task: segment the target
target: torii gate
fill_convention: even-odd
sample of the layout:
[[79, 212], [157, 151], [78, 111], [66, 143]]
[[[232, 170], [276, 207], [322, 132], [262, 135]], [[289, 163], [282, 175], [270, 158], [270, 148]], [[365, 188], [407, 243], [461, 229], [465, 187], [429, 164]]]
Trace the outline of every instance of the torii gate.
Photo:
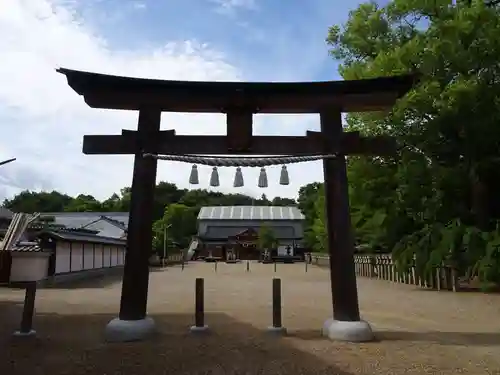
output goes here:
[[[100, 74], [59, 68], [58, 72], [65, 75], [71, 88], [84, 98], [85, 102], [92, 108], [132, 110], [139, 111], [137, 131], [122, 130], [122, 135], [85, 135], [83, 142], [83, 153], [88, 154], [135, 154], [134, 163], [129, 224], [119, 317], [112, 320], [106, 327], [106, 338], [111, 341], [130, 341], [143, 339], [154, 330], [154, 322], [147, 314], [149, 268], [148, 261], [152, 242], [153, 200], [157, 170], [157, 158], [144, 158], [144, 154], [190, 154], [213, 155], [229, 154], [260, 155], [299, 155], [338, 154], [337, 158], [323, 160], [327, 225], [333, 314], [324, 324], [322, 333], [332, 339], [351, 341], [367, 341], [373, 339], [373, 333], [368, 323], [360, 319], [353, 254], [354, 248], [350, 219], [345, 155], [364, 154], [380, 155], [395, 152], [395, 140], [385, 137], [362, 137], [356, 132], [343, 132], [341, 113], [387, 110], [416, 83], [416, 77], [410, 75], [350, 81], [278, 83], [214, 82], [173, 81], [133, 78]], [[253, 136], [252, 121], [254, 113], [319, 113], [321, 132], [308, 131], [306, 136]], [[204, 136], [176, 135], [174, 130], [160, 130], [161, 111], [170, 112], [226, 113], [227, 136]]]

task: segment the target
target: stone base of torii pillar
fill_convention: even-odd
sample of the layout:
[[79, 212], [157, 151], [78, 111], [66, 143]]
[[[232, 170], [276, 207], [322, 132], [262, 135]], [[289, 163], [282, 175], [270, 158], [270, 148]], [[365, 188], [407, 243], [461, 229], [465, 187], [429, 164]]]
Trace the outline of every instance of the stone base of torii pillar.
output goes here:
[[123, 320], [116, 318], [110, 321], [107, 325], [105, 331], [105, 337], [107, 342], [127, 342], [144, 340], [152, 335], [156, 331], [155, 322], [151, 317], [146, 317], [145, 319], [135, 320]]
[[352, 342], [366, 342], [374, 340], [374, 334], [368, 322], [364, 321], [341, 321], [330, 318], [323, 324], [322, 335], [332, 340]]

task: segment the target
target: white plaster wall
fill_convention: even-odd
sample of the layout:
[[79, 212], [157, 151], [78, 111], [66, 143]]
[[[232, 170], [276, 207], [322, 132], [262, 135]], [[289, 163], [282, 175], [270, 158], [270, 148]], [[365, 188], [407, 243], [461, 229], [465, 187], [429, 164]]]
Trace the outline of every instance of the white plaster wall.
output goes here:
[[82, 255], [83, 257], [82, 245], [84, 244], [72, 242], [74, 243], [71, 243], [71, 272], [75, 272], [80, 271], [82, 270], [83, 260]]
[[103, 255], [102, 257], [103, 252], [103, 248], [102, 244], [96, 244], [95, 247], [95, 268], [97, 269], [102, 268], [103, 264], [102, 259], [103, 261]]
[[55, 274], [65, 273], [69, 272], [70, 268], [70, 262], [69, 243], [63, 242], [56, 242], [56, 259]]
[[116, 266], [117, 262], [117, 247], [112, 245], [108, 247], [110, 247], [111, 266], [113, 267]]
[[110, 267], [113, 267], [114, 265], [116, 254], [116, 247], [111, 245], [112, 246], [108, 245], [109, 249], [109, 263]]
[[90, 270], [94, 268], [94, 244], [88, 243], [84, 244], [83, 245], [84, 250], [83, 253], [83, 269], [86, 270]]
[[121, 256], [120, 261], [121, 263], [119, 264], [123, 266], [125, 263], [125, 247], [121, 247], [121, 253], [120, 251]]
[[119, 266], [121, 263], [121, 257], [122, 247], [120, 246], [116, 246], [115, 249], [115, 260], [116, 266]]
[[103, 245], [104, 253], [104, 262], [103, 267], [110, 267], [110, 250], [109, 245]]
[[[278, 256], [286, 256], [287, 254], [287, 245], [280, 245], [279, 247], [278, 245], [277, 252]], [[293, 256], [294, 254], [294, 250], [292, 246], [290, 246], [290, 255]]]
[[10, 277], [10, 282], [19, 282], [36, 281], [41, 280], [47, 277], [49, 253], [35, 252], [12, 252], [12, 261]]
[[[87, 243], [85, 244], [72, 242], [70, 246], [69, 242], [58, 241], [56, 244], [56, 261], [55, 274], [57, 274], [87, 270], [111, 267], [124, 265], [125, 255], [125, 246], [94, 244]], [[71, 262], [70, 259], [70, 252], [71, 254]], [[95, 254], [94, 252], [95, 245]]]

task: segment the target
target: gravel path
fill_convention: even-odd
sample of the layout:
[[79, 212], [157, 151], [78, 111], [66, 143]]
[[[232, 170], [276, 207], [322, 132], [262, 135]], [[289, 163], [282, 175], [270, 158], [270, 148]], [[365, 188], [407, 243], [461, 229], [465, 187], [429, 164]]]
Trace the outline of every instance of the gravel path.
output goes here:
[[[0, 288], [0, 374], [12, 375], [65, 374], [125, 375], [188, 374], [397, 374], [500, 374], [500, 295], [424, 291], [410, 286], [393, 284], [383, 281], [357, 278], [362, 316], [372, 324], [380, 341], [372, 343], [356, 344], [333, 342], [321, 338], [320, 331], [323, 322], [331, 313], [331, 301], [327, 269], [310, 266], [306, 274], [304, 264], [278, 265], [276, 274], [271, 266], [251, 262], [251, 271], [246, 273], [245, 264], [218, 264], [217, 274], [212, 263], [190, 263], [183, 271], [177, 266], [151, 273], [148, 310], [157, 322], [160, 333], [147, 342], [120, 344], [106, 344], [103, 340], [103, 330], [106, 323], [117, 314], [121, 288], [120, 280], [111, 277], [62, 288], [42, 289], [38, 291], [35, 326], [39, 337], [26, 340], [10, 337], [19, 323], [23, 291]], [[283, 322], [290, 334], [284, 338], [269, 337], [263, 329], [271, 324], [271, 280], [274, 275], [283, 279]], [[191, 336], [187, 329], [193, 322], [194, 282], [195, 277], [205, 277], [207, 323], [213, 332], [206, 336]]]

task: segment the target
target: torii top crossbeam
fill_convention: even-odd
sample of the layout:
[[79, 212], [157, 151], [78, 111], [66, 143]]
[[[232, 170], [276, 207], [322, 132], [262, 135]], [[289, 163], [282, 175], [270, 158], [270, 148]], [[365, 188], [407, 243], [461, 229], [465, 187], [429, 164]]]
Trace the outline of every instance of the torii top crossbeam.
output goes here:
[[85, 101], [90, 107], [111, 109], [138, 110], [145, 106], [153, 107], [166, 112], [185, 112], [224, 113], [231, 108], [244, 108], [254, 113], [318, 113], [322, 109], [334, 106], [345, 112], [359, 112], [384, 110], [392, 107], [397, 99], [407, 93], [415, 83], [415, 76], [407, 75], [347, 81], [305, 82], [208, 82], [180, 81], [134, 78], [94, 73], [61, 68], [56, 71], [65, 75], [71, 88], [84, 97]]

